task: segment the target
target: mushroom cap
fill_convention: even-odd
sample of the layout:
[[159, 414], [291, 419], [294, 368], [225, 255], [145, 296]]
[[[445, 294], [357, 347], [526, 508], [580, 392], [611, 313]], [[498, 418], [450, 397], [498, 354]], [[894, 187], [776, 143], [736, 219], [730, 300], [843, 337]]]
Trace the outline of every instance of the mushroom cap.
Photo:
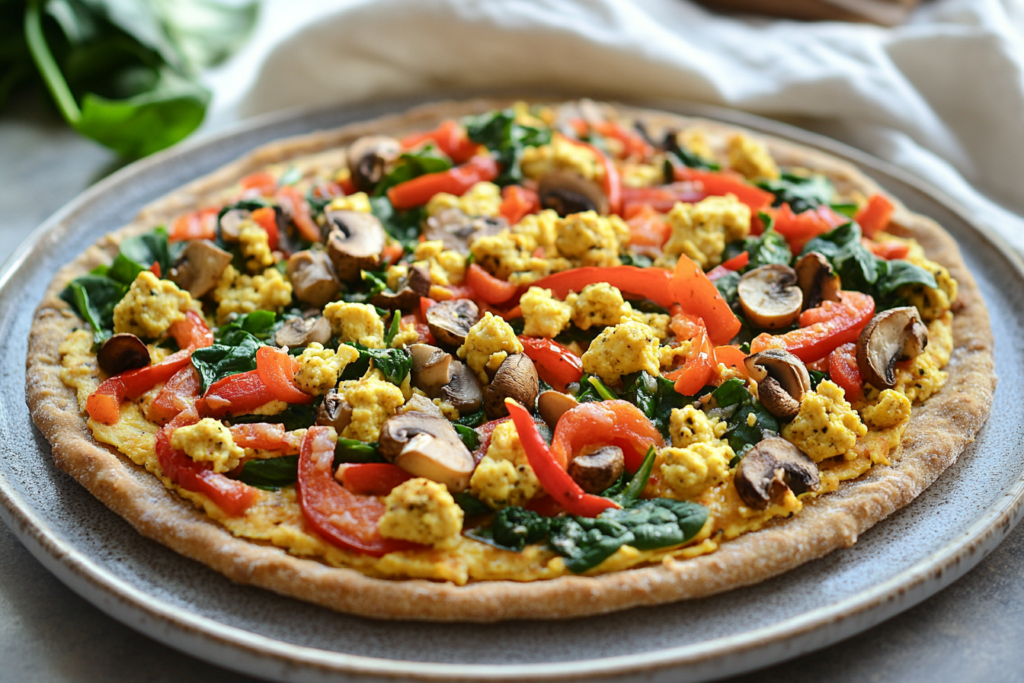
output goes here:
[[219, 233], [222, 239], [229, 242], [238, 241], [240, 234], [241, 225], [244, 221], [251, 220], [252, 212], [245, 209], [235, 208], [227, 211], [219, 217], [218, 223]]
[[826, 257], [818, 252], [811, 252], [799, 258], [794, 267], [797, 277], [797, 282], [803, 294], [803, 310], [817, 307], [824, 301], [840, 301], [841, 281], [839, 275], [835, 273]]
[[348, 149], [348, 165], [352, 181], [356, 188], [365, 192], [371, 191], [382, 179], [389, 164], [401, 154], [402, 150], [401, 143], [396, 139], [388, 136], [378, 135], [371, 135], [358, 138]]
[[325, 345], [330, 341], [332, 334], [330, 323], [321, 316], [306, 318], [294, 317], [287, 320], [275, 334], [275, 341], [278, 346], [291, 348], [306, 346], [314, 342]]
[[457, 208], [449, 208], [427, 219], [423, 232], [425, 240], [430, 241], [441, 240], [445, 250], [454, 250], [465, 255], [469, 254], [473, 241], [480, 237], [498, 234], [509, 227], [507, 220], [503, 217], [470, 216]]
[[200, 298], [208, 293], [215, 287], [223, 272], [233, 259], [231, 253], [216, 246], [208, 240], [193, 240], [186, 247], [167, 274], [168, 278], [182, 289], [188, 291], [193, 298]]
[[339, 280], [346, 282], [353, 282], [359, 280], [362, 270], [375, 270], [380, 264], [380, 257], [386, 245], [386, 234], [379, 220], [373, 214], [354, 211], [329, 210], [325, 212], [326, 225], [330, 230], [327, 236], [327, 252]]
[[398, 292], [382, 292], [378, 294], [371, 300], [372, 304], [381, 308], [398, 309], [408, 311], [418, 310], [420, 306], [420, 298], [429, 295], [431, 280], [429, 271], [426, 267], [419, 265], [413, 265], [408, 269], [408, 274], [398, 282]]
[[411, 384], [423, 391], [428, 397], [433, 398], [437, 396], [443, 387], [451, 381], [454, 361], [452, 355], [439, 348], [426, 344], [417, 343], [409, 347], [413, 363], [411, 374]]
[[476, 303], [468, 299], [454, 299], [439, 302], [426, 310], [426, 321], [431, 333], [438, 342], [449, 346], [458, 347], [464, 343], [471, 327], [478, 321], [480, 316], [479, 309]]
[[877, 314], [863, 329], [858, 339], [856, 353], [858, 366], [865, 381], [879, 389], [895, 387], [895, 365], [898, 361], [913, 358], [923, 352], [928, 342], [927, 329], [921, 321], [918, 308], [911, 306], [890, 309]]
[[116, 375], [129, 370], [150, 366], [151, 358], [149, 350], [145, 343], [135, 335], [127, 333], [120, 333], [111, 336], [101, 344], [97, 354], [97, 358], [100, 368], [110, 376]]
[[444, 484], [453, 493], [464, 491], [468, 487], [475, 465], [473, 457], [451, 424], [445, 418], [418, 411], [408, 411], [393, 416], [386, 421], [381, 429], [378, 445], [382, 456], [411, 474]]
[[440, 391], [439, 398], [451, 405], [461, 413], [469, 413], [478, 411], [483, 401], [483, 390], [477, 377], [465, 364], [459, 361], [454, 361], [452, 365], [452, 378]]
[[740, 303], [748, 319], [756, 326], [767, 329], [778, 329], [790, 325], [799, 317], [803, 300], [803, 293], [797, 285], [797, 277], [795, 271], [788, 266], [777, 264], [768, 264], [750, 271], [741, 277], [737, 289]]
[[537, 400], [538, 413], [548, 426], [553, 430], [556, 428], [558, 420], [566, 412], [579, 405], [577, 399], [571, 395], [553, 390], [547, 390], [540, 393]]
[[505, 398], [511, 398], [529, 408], [533, 406], [539, 393], [539, 383], [536, 368], [532, 360], [524, 354], [514, 354], [509, 356], [502, 362], [490, 384], [484, 389], [483, 394], [485, 411], [489, 419], [493, 420], [509, 414], [505, 402]]
[[763, 440], [744, 455], [734, 474], [734, 481], [737, 492], [745, 504], [754, 509], [763, 510], [771, 503], [780, 503], [787, 489], [798, 495], [805, 492], [817, 490], [820, 485], [818, 469], [812, 459], [790, 442], [780, 437], [770, 437]]
[[571, 477], [585, 492], [595, 494], [604, 491], [610, 487], [617, 481], [624, 471], [624, 453], [620, 447], [609, 445], [600, 448], [586, 455], [579, 455], [571, 459], [568, 464], [567, 471]]
[[606, 216], [609, 211], [609, 200], [599, 185], [572, 171], [561, 169], [550, 171], [539, 181], [538, 195], [542, 209], [554, 209], [561, 217], [591, 210]]
[[336, 432], [340, 434], [351, 422], [353, 409], [335, 389], [331, 389], [325, 396], [318, 411], [316, 424], [322, 426], [329, 426], [334, 428]]
[[804, 363], [794, 355], [782, 349], [769, 349], [747, 357], [744, 362], [752, 379], [758, 382], [758, 393], [760, 402], [773, 415], [783, 418], [791, 418], [797, 414], [804, 396], [811, 391], [810, 377]]
[[293, 253], [288, 259], [286, 271], [293, 288], [295, 298], [318, 308], [322, 307], [332, 300], [339, 290], [340, 285], [328, 255], [323, 251], [304, 250]]

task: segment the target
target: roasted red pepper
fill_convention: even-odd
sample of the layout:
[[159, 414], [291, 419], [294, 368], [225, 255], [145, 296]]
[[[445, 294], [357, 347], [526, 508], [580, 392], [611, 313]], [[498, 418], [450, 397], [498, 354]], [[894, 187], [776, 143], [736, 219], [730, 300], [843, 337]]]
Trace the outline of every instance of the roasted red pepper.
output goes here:
[[276, 211], [271, 207], [262, 207], [252, 212], [252, 219], [258, 225], [268, 234], [268, 245], [271, 250], [277, 249], [279, 238], [279, 233], [276, 215]]
[[469, 267], [466, 274], [466, 282], [473, 290], [476, 298], [490, 304], [499, 305], [510, 301], [518, 291], [518, 286], [490, 275], [487, 271], [474, 262]]
[[862, 398], [864, 381], [859, 368], [856, 357], [856, 343], [850, 342], [840, 346], [831, 352], [828, 357], [828, 373], [832, 381], [842, 388], [848, 400], [852, 401]]
[[699, 170], [677, 165], [674, 169], [675, 179], [679, 181], [689, 181], [698, 183], [700, 187], [707, 195], [718, 196], [733, 194], [742, 203], [748, 206], [754, 214], [770, 206], [775, 199], [774, 195], [747, 182], [741, 175], [730, 172], [718, 172]]
[[727, 344], [739, 332], [742, 325], [712, 282], [694, 262], [684, 254], [680, 254], [675, 270], [672, 276], [670, 298], [681, 306], [684, 311], [703, 320], [711, 343], [715, 345]]
[[519, 340], [523, 345], [525, 354], [535, 363], [540, 379], [552, 386], [556, 390], [564, 392], [567, 384], [580, 381], [583, 373], [582, 362], [579, 357], [564, 346], [550, 339], [520, 336]]
[[874, 194], [869, 199], [867, 205], [858, 211], [854, 219], [860, 226], [864, 235], [869, 238], [887, 228], [895, 207], [887, 198], [880, 194]]
[[510, 185], [502, 189], [502, 203], [498, 213], [508, 221], [509, 225], [516, 225], [525, 215], [536, 213], [540, 210], [539, 198], [536, 191], [524, 188], [518, 185]]
[[459, 196], [463, 195], [477, 182], [495, 180], [499, 171], [497, 162], [489, 156], [475, 156], [467, 163], [442, 172], [427, 174], [399, 184], [389, 189], [387, 195], [395, 209], [402, 210], [424, 205], [435, 195], [442, 192]]
[[623, 450], [626, 470], [632, 473], [640, 467], [647, 452], [651, 446], [662, 447], [663, 441], [660, 432], [639, 408], [623, 400], [607, 400], [580, 404], [563, 414], [556, 426], [551, 448], [551, 455], [556, 465], [564, 470], [568, 464], [569, 460], [588, 446], [616, 445]]
[[191, 364], [186, 364], [169, 379], [164, 384], [157, 396], [149, 405], [147, 416], [152, 421], [162, 424], [170, 420], [183, 411], [193, 406], [200, 397], [200, 379], [198, 373]]
[[477, 153], [479, 146], [468, 138], [465, 128], [454, 120], [446, 120], [436, 129], [421, 133], [413, 133], [401, 139], [402, 148], [410, 149], [430, 141], [434, 142], [441, 151], [448, 156], [456, 163], [462, 163], [468, 160]]
[[276, 399], [275, 395], [261, 380], [256, 369], [226, 377], [210, 385], [202, 399], [197, 402], [197, 409], [201, 415], [220, 418], [230, 413], [237, 414], [248, 413]]
[[172, 222], [169, 234], [169, 241], [174, 242], [199, 239], [212, 240], [216, 238], [216, 224], [219, 208], [207, 208], [185, 214], [180, 216]]
[[757, 353], [769, 348], [784, 348], [807, 363], [822, 359], [842, 344], [856, 341], [861, 331], [874, 315], [875, 303], [870, 295], [852, 291], [842, 291], [840, 302], [825, 301], [818, 307], [802, 312], [799, 321], [800, 329], [775, 336], [765, 333], [758, 336], [751, 343], [751, 353]]
[[240, 447], [271, 451], [278, 451], [284, 454], [298, 454], [302, 439], [297, 436], [302, 432], [287, 432], [282, 424], [268, 423], [261, 423], [235, 424], [230, 427], [234, 443]]
[[268, 172], [257, 172], [244, 177], [240, 180], [240, 184], [244, 191], [252, 191], [259, 195], [268, 196], [273, 194], [277, 188], [278, 184], [277, 180], [273, 175]]
[[525, 408], [508, 397], [505, 402], [530, 465], [540, 483], [550, 496], [568, 512], [583, 517], [595, 517], [608, 508], [620, 508], [618, 504], [609, 499], [585, 493], [562, 466], [555, 459], [540, 435], [531, 415]]
[[349, 492], [359, 495], [371, 495], [386, 496], [397, 486], [406, 481], [413, 478], [411, 474], [393, 464], [385, 463], [367, 463], [363, 464], [343, 464], [339, 467], [336, 477]]
[[598, 267], [591, 266], [567, 270], [542, 278], [530, 285], [551, 290], [554, 296], [564, 300], [571, 291], [580, 292], [587, 285], [603, 282], [610, 284], [623, 292], [647, 298], [659, 305], [667, 308], [673, 303], [671, 287], [672, 274], [668, 271], [660, 268], [642, 268], [634, 266]]
[[276, 198], [289, 216], [303, 238], [311, 242], [318, 242], [321, 238], [320, 229], [312, 219], [310, 207], [304, 196], [293, 186], [288, 185], [280, 188], [276, 194]]
[[691, 349], [683, 366], [670, 372], [665, 373], [664, 377], [675, 382], [675, 390], [679, 393], [686, 396], [693, 396], [710, 382], [714, 369], [712, 350], [703, 322], [697, 319], [699, 323], [693, 326], [692, 334], [689, 338]]
[[294, 376], [298, 369], [298, 363], [295, 358], [280, 349], [269, 346], [261, 346], [257, 352], [256, 357], [257, 367], [256, 371], [260, 379], [273, 395], [273, 400], [278, 400], [293, 404], [308, 404], [313, 402], [313, 396], [300, 390], [294, 380]]
[[788, 203], [784, 203], [775, 213], [773, 229], [786, 239], [793, 253], [799, 253], [807, 242], [816, 237], [826, 233], [839, 226], [850, 221], [845, 217], [834, 212], [827, 206], [822, 205], [814, 209], [809, 209], [799, 214], [794, 214]]

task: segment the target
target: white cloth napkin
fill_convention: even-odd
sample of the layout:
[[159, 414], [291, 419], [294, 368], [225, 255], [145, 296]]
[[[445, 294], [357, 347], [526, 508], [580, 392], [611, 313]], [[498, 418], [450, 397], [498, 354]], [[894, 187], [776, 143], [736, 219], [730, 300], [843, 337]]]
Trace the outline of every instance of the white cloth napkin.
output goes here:
[[909, 23], [894, 29], [835, 23], [802, 23], [716, 15], [683, 0], [341, 0], [332, 2], [270, 1], [252, 46], [210, 79], [216, 93], [213, 123], [293, 106], [362, 102], [372, 98], [464, 88], [542, 87], [586, 92], [595, 97], [678, 98], [733, 107], [772, 117], [801, 117], [801, 124], [862, 149], [929, 180], [966, 206], [975, 216], [1024, 252], [1024, 211], [1024, 86], [1024, 5], [1014, 0], [938, 0], [919, 7]]

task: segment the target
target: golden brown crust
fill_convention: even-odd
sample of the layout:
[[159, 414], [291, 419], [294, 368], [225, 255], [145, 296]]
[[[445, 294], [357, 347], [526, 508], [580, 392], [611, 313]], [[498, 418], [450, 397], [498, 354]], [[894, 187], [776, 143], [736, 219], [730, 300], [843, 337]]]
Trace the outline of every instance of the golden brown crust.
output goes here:
[[[241, 583], [251, 584], [346, 612], [379, 618], [445, 621], [493, 621], [509, 619], [575, 617], [704, 596], [762, 581], [840, 548], [853, 545], [862, 532], [909, 503], [955, 461], [988, 417], [995, 386], [993, 343], [987, 309], [953, 239], [933, 221], [898, 207], [893, 232], [918, 239], [930, 258], [946, 266], [960, 283], [960, 304], [953, 323], [954, 350], [945, 387], [915, 412], [891, 466], [876, 466], [860, 479], [843, 484], [838, 491], [806, 502], [800, 514], [723, 544], [717, 552], [696, 558], [591, 577], [570, 576], [529, 583], [501, 581], [456, 585], [420, 580], [383, 580], [288, 555], [284, 550], [237, 538], [167, 488], [154, 476], [92, 439], [72, 390], [61, 383], [59, 345], [80, 322], [57, 296], [68, 281], [111, 257], [121, 236], [167, 221], [179, 213], [208, 204], [241, 177], [265, 165], [343, 145], [368, 131], [399, 133], [432, 126], [446, 117], [484, 111], [507, 103], [479, 100], [423, 106], [406, 114], [274, 143], [146, 207], [132, 224], [101, 241], [57, 273], [36, 313], [29, 340], [26, 393], [33, 420], [52, 445], [54, 462], [139, 531]], [[827, 172], [843, 190], [858, 189], [866, 194], [878, 190], [872, 181], [844, 162], [784, 141], [763, 137], [782, 165], [798, 165]], [[652, 123], [680, 124], [684, 119], [666, 114], [643, 112]], [[702, 122], [711, 130], [726, 134], [736, 128], [712, 122]]]

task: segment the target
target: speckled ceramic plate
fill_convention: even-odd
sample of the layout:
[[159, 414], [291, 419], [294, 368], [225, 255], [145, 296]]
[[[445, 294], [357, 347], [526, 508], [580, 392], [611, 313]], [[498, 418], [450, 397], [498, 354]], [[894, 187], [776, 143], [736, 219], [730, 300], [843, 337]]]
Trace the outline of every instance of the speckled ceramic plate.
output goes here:
[[644, 680], [699, 681], [764, 666], [837, 642], [911, 607], [963, 575], [996, 547], [1020, 519], [1024, 487], [1024, 401], [1019, 400], [1024, 376], [1024, 268], [1006, 244], [977, 225], [939, 191], [857, 151], [789, 126], [733, 112], [673, 103], [655, 103], [651, 107], [720, 119], [815, 147], [853, 162], [914, 210], [934, 218], [956, 238], [992, 312], [999, 383], [990, 420], [964, 455], [912, 504], [870, 530], [856, 544], [763, 584], [704, 599], [574, 621], [457, 625], [379, 622], [343, 615], [251, 587], [240, 586], [140, 535], [52, 464], [49, 445], [32, 424], [24, 400], [24, 362], [31, 314], [53, 273], [107, 231], [128, 222], [143, 205], [269, 141], [401, 110], [420, 102], [405, 101], [367, 107], [323, 110], [257, 120], [219, 137], [166, 152], [130, 166], [93, 187], [39, 228], [0, 274], [0, 492], [0, 516], [48, 569], [103, 611], [159, 641], [225, 667], [262, 677], [295, 681], [360, 680], [515, 680], [622, 679], [641, 674]]

